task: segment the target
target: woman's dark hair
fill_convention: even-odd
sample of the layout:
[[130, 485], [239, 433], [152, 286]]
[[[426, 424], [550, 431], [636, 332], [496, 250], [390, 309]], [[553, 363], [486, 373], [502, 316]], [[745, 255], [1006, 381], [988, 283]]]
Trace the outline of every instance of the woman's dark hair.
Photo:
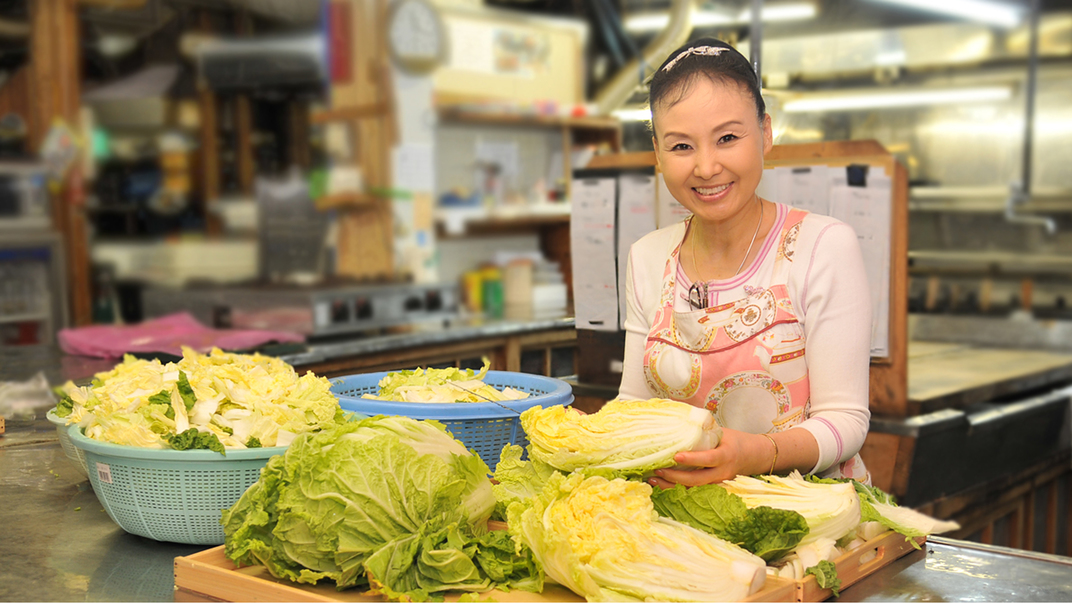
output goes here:
[[750, 93], [756, 106], [758, 118], [762, 120], [765, 113], [765, 105], [761, 92], [760, 82], [753, 67], [745, 57], [726, 42], [712, 38], [702, 38], [689, 42], [671, 53], [655, 73], [649, 84], [649, 106], [653, 113], [658, 105], [672, 106], [684, 98], [692, 84], [701, 77], [718, 82], [735, 82]]

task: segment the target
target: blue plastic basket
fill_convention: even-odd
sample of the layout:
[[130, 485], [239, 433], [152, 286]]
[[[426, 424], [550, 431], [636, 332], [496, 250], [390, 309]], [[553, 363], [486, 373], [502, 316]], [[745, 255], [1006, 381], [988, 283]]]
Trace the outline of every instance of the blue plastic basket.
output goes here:
[[514, 401], [470, 403], [416, 403], [384, 401], [362, 398], [364, 394], [379, 394], [379, 382], [388, 372], [361, 374], [330, 379], [332, 392], [339, 398], [340, 406], [345, 410], [371, 415], [396, 415], [419, 419], [432, 419], [442, 422], [454, 436], [482, 458], [493, 471], [496, 467], [502, 448], [508, 444], [527, 446], [528, 441], [518, 419], [520, 413], [534, 406], [571, 405], [574, 399], [571, 386], [561, 380], [542, 376], [502, 371], [488, 371], [483, 380], [487, 384], [500, 390], [506, 387], [529, 393], [529, 398]]
[[48, 421], [56, 427], [58, 440], [66, 456], [73, 464], [77, 466], [83, 476], [88, 476], [88, 472], [84, 452], [73, 445], [69, 437], [68, 432], [69, 427], [67, 419], [59, 416], [55, 414], [55, 409], [50, 409], [46, 415]]
[[222, 510], [233, 506], [250, 485], [258, 480], [261, 471], [271, 456], [285, 452], [286, 446], [266, 448], [228, 450], [226, 456], [207, 450], [180, 451], [116, 445], [87, 438], [77, 424], [67, 428], [71, 443], [84, 453], [91, 485], [99, 500], [110, 517], [127, 532], [160, 541], [202, 545], [224, 544], [224, 531], [220, 523]]

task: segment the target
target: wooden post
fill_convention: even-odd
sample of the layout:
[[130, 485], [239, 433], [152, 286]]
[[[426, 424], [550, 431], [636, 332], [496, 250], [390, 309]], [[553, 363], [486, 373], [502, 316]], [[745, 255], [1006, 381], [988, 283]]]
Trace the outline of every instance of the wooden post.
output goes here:
[[248, 95], [240, 94], [234, 98], [235, 138], [236, 168], [239, 187], [244, 195], [253, 195], [255, 170], [252, 137], [252, 110], [251, 101]]
[[1024, 513], [1024, 501], [1022, 498], [1016, 508], [1008, 515], [1008, 541], [1006, 546], [1018, 549], [1022, 548], [1023, 525]]
[[1046, 531], [1044, 552], [1055, 555], [1057, 546], [1057, 532], [1059, 527], [1058, 514], [1058, 480], [1054, 479], [1047, 485], [1046, 514], [1045, 521]]
[[[0, 87], [0, 115], [15, 114], [22, 118], [27, 127], [27, 131], [32, 135], [37, 131], [33, 121], [36, 116], [33, 107], [30, 89], [31, 66], [23, 66], [16, 71]], [[23, 151], [29, 151], [28, 147]]]
[[340, 115], [355, 107], [382, 106], [382, 112], [349, 120], [356, 143], [355, 162], [362, 174], [366, 188], [373, 196], [367, 203], [340, 209], [338, 223], [337, 274], [363, 280], [392, 278], [394, 274], [393, 246], [394, 242], [391, 200], [387, 192], [392, 188], [391, 151], [394, 143], [393, 110], [391, 99], [389, 69], [383, 28], [386, 21], [387, 1], [373, 0], [358, 3], [335, 0], [329, 8], [334, 18], [349, 19], [349, 27], [341, 26], [340, 30], [349, 31], [349, 39], [334, 51], [348, 52], [348, 73], [332, 82], [331, 91], [332, 112]]
[[1033, 307], [1033, 280], [1030, 278], [1024, 278], [1021, 282], [1021, 309], [1027, 312], [1031, 312]]
[[[253, 128], [252, 119], [252, 103], [249, 95], [243, 93], [235, 96], [234, 103], [236, 169], [239, 187], [243, 194], [252, 195], [254, 191], [255, 166], [252, 139]], [[242, 11], [236, 15], [235, 31], [241, 36], [247, 36], [252, 34], [252, 27], [251, 20], [246, 12]]]
[[310, 133], [310, 126], [309, 107], [304, 101], [293, 100], [288, 103], [288, 128], [289, 148], [288, 155], [290, 164], [305, 170], [310, 169], [312, 162], [309, 139]]
[[[200, 151], [200, 193], [202, 204], [201, 209], [205, 222], [207, 234], [211, 236], [218, 235], [222, 230], [219, 217], [212, 210], [220, 195], [220, 156], [218, 142], [218, 100], [216, 94], [202, 81], [199, 85], [198, 96], [200, 123], [199, 133]], [[212, 29], [211, 20], [208, 12], [202, 11], [200, 15], [200, 29], [207, 34]]]
[[991, 309], [993, 293], [993, 279], [988, 277], [983, 280], [980, 288], [979, 303], [980, 310], [984, 313], [988, 313]]
[[1024, 507], [1024, 518], [1023, 522], [1024, 526], [1023, 548], [1030, 551], [1034, 550], [1035, 500], [1036, 489], [1032, 488], [1025, 496]]
[[[31, 152], [38, 153], [50, 129], [57, 120], [63, 120], [72, 130], [76, 130], [79, 120], [81, 71], [80, 31], [75, 0], [32, 0], [30, 7], [31, 35], [30, 39], [29, 96], [31, 117], [28, 121]], [[77, 163], [70, 168], [59, 194], [53, 196], [53, 228], [62, 234], [65, 248], [70, 314], [74, 325], [86, 325], [92, 322], [92, 290], [87, 225], [83, 203], [84, 195], [81, 171]]]
[[[1065, 556], [1072, 556], [1072, 517], [1066, 517], [1067, 528]], [[1067, 486], [1066, 510], [1072, 510], [1072, 472], [1065, 473]], [[1059, 478], [1055, 478], [1055, 485], [1057, 480]]]

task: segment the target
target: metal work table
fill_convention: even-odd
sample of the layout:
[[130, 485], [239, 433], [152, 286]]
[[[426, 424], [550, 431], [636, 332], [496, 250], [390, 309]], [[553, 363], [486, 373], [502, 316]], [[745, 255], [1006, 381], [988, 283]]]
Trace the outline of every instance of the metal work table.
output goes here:
[[[0, 600], [97, 601], [173, 601], [173, 558], [188, 555], [208, 547], [163, 543], [125, 533], [105, 515], [88, 482], [65, 456], [56, 439], [55, 429], [43, 416], [31, 421], [8, 421], [8, 433], [0, 437], [0, 508], [5, 510], [0, 551]], [[1014, 601], [1072, 601], [1072, 559], [936, 538], [921, 552], [913, 552], [842, 592], [839, 601], [957, 601], [1007, 600]]]

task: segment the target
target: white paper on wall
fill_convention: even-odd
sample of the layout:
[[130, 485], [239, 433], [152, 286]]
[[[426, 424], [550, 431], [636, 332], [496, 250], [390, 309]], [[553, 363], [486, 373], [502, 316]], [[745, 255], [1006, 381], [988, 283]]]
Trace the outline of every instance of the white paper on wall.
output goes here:
[[852, 226], [858, 238], [867, 275], [872, 304], [871, 356], [878, 358], [889, 357], [890, 256], [892, 215], [892, 180], [883, 169], [871, 165], [863, 186], [849, 186], [846, 167], [818, 166], [783, 167], [766, 169], [758, 191], [764, 198], [816, 213], [834, 217]]
[[627, 173], [618, 177], [618, 276], [619, 326], [623, 330], [626, 317], [625, 280], [630, 247], [643, 236], [656, 229], [655, 196], [656, 192], [656, 178], [653, 174]]
[[663, 228], [683, 220], [692, 213], [677, 201], [670, 192], [665, 183], [665, 179], [662, 173], [658, 173], [656, 189], [657, 216], [656, 223], [658, 228]]
[[571, 185], [572, 214], [570, 223], [575, 315], [576, 328], [608, 331], [616, 331], [618, 327], [618, 307], [615, 232], [615, 207], [617, 191], [617, 179], [613, 177], [575, 178]]

